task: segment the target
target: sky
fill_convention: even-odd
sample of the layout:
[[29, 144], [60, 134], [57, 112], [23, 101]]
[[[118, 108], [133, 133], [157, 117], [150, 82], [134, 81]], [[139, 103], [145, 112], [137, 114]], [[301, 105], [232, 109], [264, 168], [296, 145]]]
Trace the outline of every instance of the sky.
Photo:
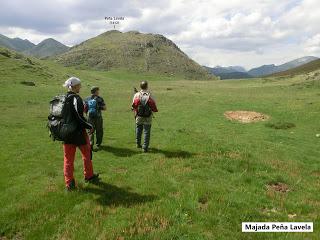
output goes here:
[[226, 1], [218, 0], [119, 0], [52, 0], [48, 1], [34, 0], [0, 0], [0, 33], [9, 37], [19, 37], [37, 43], [46, 38], [52, 37], [68, 46], [72, 46], [113, 28], [105, 18], [114, 16], [125, 17], [115, 29], [125, 32], [135, 30], [144, 33], [156, 33], [164, 35], [173, 41], [189, 56], [200, 64], [213, 67], [217, 65], [222, 66], [240, 65], [248, 69], [265, 64], [280, 64], [302, 56], [320, 56], [320, 0], [230, 0]]

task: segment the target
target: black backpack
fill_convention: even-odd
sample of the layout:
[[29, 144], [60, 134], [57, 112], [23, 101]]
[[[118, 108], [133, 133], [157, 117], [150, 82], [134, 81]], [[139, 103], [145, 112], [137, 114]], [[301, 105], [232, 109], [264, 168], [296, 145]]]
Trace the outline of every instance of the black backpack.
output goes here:
[[137, 109], [137, 116], [142, 117], [150, 117], [152, 114], [152, 110], [149, 105], [148, 103], [150, 95], [148, 94], [150, 93], [141, 93], [140, 97], [140, 102]]
[[63, 95], [55, 96], [50, 102], [50, 113], [48, 117], [48, 122], [47, 127], [49, 128], [50, 136], [53, 140], [61, 141], [65, 141], [73, 133], [74, 133], [77, 128], [77, 124], [73, 122], [69, 123], [65, 122], [66, 116], [66, 106], [68, 102], [68, 100], [76, 94], [72, 94], [68, 96], [67, 95]]

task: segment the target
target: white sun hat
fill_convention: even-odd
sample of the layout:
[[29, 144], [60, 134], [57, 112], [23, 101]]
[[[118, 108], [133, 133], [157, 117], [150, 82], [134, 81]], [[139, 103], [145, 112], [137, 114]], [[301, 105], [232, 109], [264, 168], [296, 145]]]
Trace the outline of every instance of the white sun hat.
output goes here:
[[81, 80], [79, 78], [75, 77], [69, 77], [71, 78], [67, 79], [63, 85], [64, 87], [69, 88], [70, 88], [77, 85], [81, 84]]

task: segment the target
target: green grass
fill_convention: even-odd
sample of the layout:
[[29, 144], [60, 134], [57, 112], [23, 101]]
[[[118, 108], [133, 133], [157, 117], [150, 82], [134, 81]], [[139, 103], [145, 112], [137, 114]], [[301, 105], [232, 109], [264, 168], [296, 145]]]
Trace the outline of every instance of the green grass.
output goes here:
[[295, 126], [295, 124], [288, 122], [278, 122], [274, 123], [269, 123], [265, 124], [267, 128], [268, 127], [276, 129], [281, 129], [285, 130], [287, 129], [294, 128]]
[[[188, 81], [128, 73], [79, 70], [63, 67], [49, 61], [37, 61], [32, 67], [23, 59], [8, 58], [0, 54], [0, 99], [1, 103], [0, 134], [1, 143], [0, 152], [1, 165], [0, 188], [0, 238], [7, 239], [234, 239], [317, 239], [320, 233], [319, 207], [320, 203], [320, 139], [314, 136], [320, 132], [319, 119], [319, 83], [312, 84], [301, 77], [286, 79], [264, 79], [225, 81]], [[79, 76], [83, 82], [81, 97], [87, 97], [91, 85], [98, 85], [109, 109], [104, 113], [105, 123], [104, 148], [95, 154], [93, 161], [95, 171], [101, 173], [102, 183], [98, 186], [85, 184], [82, 175], [82, 162], [78, 152], [75, 164], [75, 175], [78, 185], [78, 191], [70, 193], [64, 192], [62, 144], [58, 142], [52, 142], [45, 127], [49, 100], [55, 95], [63, 92], [62, 84], [69, 75]], [[130, 107], [133, 86], [137, 86], [140, 78], [150, 80], [150, 87], [156, 98], [159, 109], [152, 128], [151, 153], [144, 154], [137, 150], [134, 143], [134, 122]], [[314, 221], [314, 233], [276, 233], [246, 234], [241, 232], [241, 221]], [[294, 123], [295, 127], [285, 130], [278, 130], [264, 126], [266, 122], [243, 124], [226, 120], [223, 113], [229, 110], [250, 110], [265, 113], [271, 117], [270, 122]], [[267, 189], [266, 184], [280, 182], [288, 185], [289, 191], [284, 194]], [[36, 86], [24, 86], [21, 81], [34, 82]], [[289, 219], [288, 214], [296, 214], [295, 219]]]

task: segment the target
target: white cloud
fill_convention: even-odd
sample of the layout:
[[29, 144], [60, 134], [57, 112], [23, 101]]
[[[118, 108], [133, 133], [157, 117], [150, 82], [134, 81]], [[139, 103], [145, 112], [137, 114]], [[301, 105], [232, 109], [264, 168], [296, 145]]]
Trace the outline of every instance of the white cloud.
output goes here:
[[221, 66], [232, 66], [236, 65], [245, 66], [247, 70], [259, 66], [267, 64], [274, 64], [278, 65], [289, 61], [293, 59], [305, 56], [305, 53], [302, 47], [297, 48], [296, 45], [284, 45], [279, 44], [268, 51], [264, 51], [262, 55], [260, 52], [250, 51], [243, 52], [243, 51], [220, 49], [215, 49], [198, 46], [188, 46], [182, 45], [181, 49], [189, 54], [195, 60], [204, 65], [213, 67], [218, 65]]
[[117, 1], [105, 0], [94, 0], [89, 2], [84, 0], [69, 0], [35, 1], [10, 0], [2, 4], [0, 11], [0, 32], [11, 37], [19, 36], [37, 42], [47, 37], [53, 37], [66, 44], [72, 45], [111, 29], [113, 28], [102, 20], [106, 16], [125, 16], [126, 20], [118, 28], [124, 31], [137, 30], [143, 32], [161, 33], [174, 41], [189, 55], [201, 64], [214, 65], [243, 65], [249, 68], [261, 64], [278, 63], [308, 54], [320, 54], [319, 46], [320, 24], [320, 3], [316, 0], [231, 0], [227, 1], [215, 0], [148, 0], [144, 1], [134, 0], [121, 0]]
[[318, 34], [317, 34], [307, 40], [306, 39], [305, 45], [305, 49], [308, 53], [313, 54], [320, 54], [320, 33]]

